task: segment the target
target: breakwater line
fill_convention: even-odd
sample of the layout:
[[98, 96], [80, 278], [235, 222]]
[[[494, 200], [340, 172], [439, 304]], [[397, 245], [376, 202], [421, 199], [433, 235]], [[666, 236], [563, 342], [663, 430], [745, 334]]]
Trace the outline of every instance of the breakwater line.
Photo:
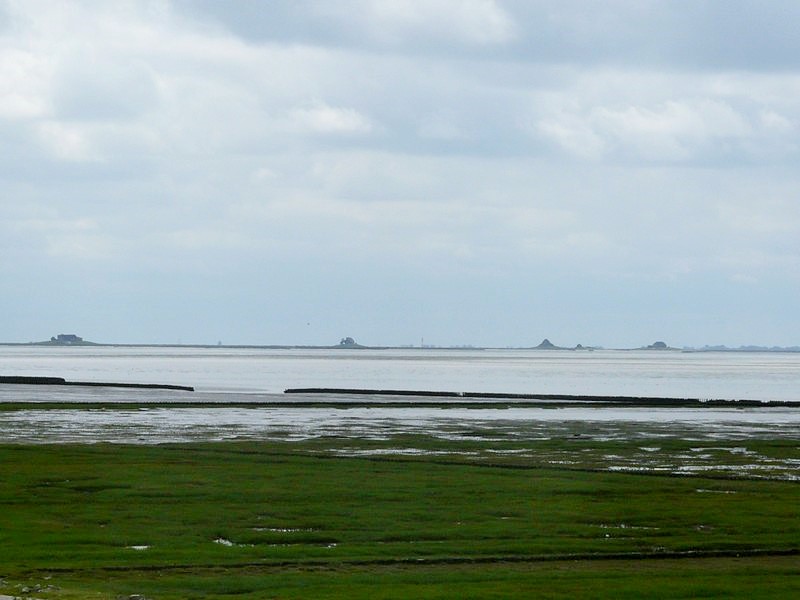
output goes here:
[[421, 397], [490, 400], [535, 401], [578, 403], [589, 403], [620, 406], [697, 407], [721, 406], [738, 407], [800, 407], [800, 402], [767, 400], [737, 399], [714, 399], [638, 396], [620, 396], [553, 394], [534, 394], [491, 392], [462, 392], [427, 390], [366, 389], [356, 388], [289, 388], [284, 390], [284, 394], [298, 394], [355, 395]]
[[117, 382], [100, 382], [68, 381], [63, 378], [57, 377], [17, 376], [0, 376], [0, 384], [33, 385], [70, 386], [126, 388], [189, 391], [194, 391], [194, 387], [168, 384], [131, 383]]

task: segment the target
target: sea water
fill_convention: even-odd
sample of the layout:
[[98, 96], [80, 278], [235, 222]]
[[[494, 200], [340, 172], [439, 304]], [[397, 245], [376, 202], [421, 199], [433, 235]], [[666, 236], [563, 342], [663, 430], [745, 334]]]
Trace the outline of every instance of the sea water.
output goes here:
[[[193, 386], [200, 392], [222, 395], [261, 394], [281, 394], [285, 388], [313, 387], [551, 394], [645, 396], [714, 399], [778, 400], [800, 402], [800, 353], [777, 353], [585, 350], [581, 351], [540, 350], [350, 349], [287, 349], [155, 347], [51, 347], [25, 346], [0, 346], [0, 375], [17, 375], [59, 377], [75, 381], [154, 383]], [[74, 399], [82, 394], [92, 399], [111, 396], [123, 398], [132, 392], [80, 391], [45, 387], [25, 391], [0, 384], [0, 400], [10, 400], [9, 394], [36, 400]]]
[[[178, 347], [70, 347], [0, 346], [0, 375], [61, 377], [73, 381], [155, 383], [194, 386], [197, 392], [163, 390], [70, 386], [0, 385], [0, 402], [30, 402], [31, 408], [0, 411], [0, 441], [9, 442], [55, 443], [68, 441], [138, 443], [233, 439], [296, 440], [321, 437], [389, 439], [403, 432], [445, 437], [502, 435], [522, 439], [574, 434], [577, 426], [583, 435], [603, 440], [636, 435], [661, 437], [689, 431], [697, 439], [744, 439], [755, 436], [800, 438], [800, 353], [688, 353], [668, 351], [567, 351], [396, 349], [391, 350], [194, 348]], [[382, 405], [390, 396], [358, 396], [357, 401], [373, 403], [371, 407], [291, 407], [286, 402], [310, 400], [349, 401], [353, 397], [285, 395], [282, 390], [292, 387], [324, 387], [545, 394], [614, 395], [798, 401], [797, 407], [747, 408], [715, 407], [702, 408], [572, 407], [549, 408], [519, 407], [505, 409], [423, 406], [403, 408]], [[40, 402], [103, 402], [104, 408], [45, 410], [35, 407]], [[195, 402], [193, 407], [168, 407], [163, 402]], [[122, 406], [112, 410], [108, 403], [137, 402], [139, 407]]]

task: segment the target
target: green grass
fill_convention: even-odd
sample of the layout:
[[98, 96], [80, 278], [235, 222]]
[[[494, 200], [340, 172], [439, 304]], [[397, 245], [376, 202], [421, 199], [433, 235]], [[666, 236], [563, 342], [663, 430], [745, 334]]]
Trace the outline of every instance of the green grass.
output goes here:
[[[569, 468], [544, 465], [528, 457], [509, 457], [489, 466], [481, 455], [488, 443], [414, 439], [414, 445], [434, 447], [455, 454], [413, 457], [353, 458], [329, 454], [343, 445], [336, 440], [301, 443], [220, 443], [150, 446], [80, 445], [0, 445], [0, 578], [0, 593], [19, 593], [19, 586], [38, 587], [37, 598], [113, 598], [141, 593], [151, 598], [333, 598], [681, 597], [789, 597], [800, 593], [800, 559], [796, 556], [717, 556], [671, 559], [669, 554], [795, 550], [800, 540], [800, 484], [790, 481], [669, 477], [596, 471], [593, 447], [580, 440], [547, 441], [541, 450], [574, 459]], [[797, 444], [757, 442], [777, 456], [794, 456]], [[612, 452], [628, 459], [638, 446], [615, 441]], [[375, 443], [350, 439], [345, 442], [350, 449], [372, 449]], [[654, 557], [646, 560], [622, 559], [625, 553]]]

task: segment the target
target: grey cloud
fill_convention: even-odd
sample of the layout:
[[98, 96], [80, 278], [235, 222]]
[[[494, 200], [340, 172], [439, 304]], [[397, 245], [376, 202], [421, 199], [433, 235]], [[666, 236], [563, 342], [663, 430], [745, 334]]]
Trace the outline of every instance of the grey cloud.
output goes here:
[[249, 40], [332, 45], [346, 47], [371, 47], [378, 49], [443, 48], [442, 40], [463, 47], [483, 47], [506, 43], [515, 38], [515, 25], [501, 5], [493, 0], [401, 0], [394, 2], [375, 2], [368, 0], [348, 0], [332, 3], [279, 1], [270, 3], [268, 11], [263, 4], [249, 3], [232, 10], [227, 6], [208, 0], [180, 0], [177, 4], [185, 13], [201, 20], [214, 22]]
[[[478, 52], [444, 41], [438, 49], [415, 43], [402, 49], [408, 54], [357, 54], [359, 48], [375, 48], [381, 42], [354, 34], [348, 45], [306, 29], [321, 18], [319, 5], [283, 4], [268, 12], [253, 4], [243, 12], [226, 10], [218, 3], [181, 5], [200, 12], [211, 11], [237, 32], [237, 21], [255, 28], [266, 19], [263, 40], [303, 41], [306, 35], [322, 48], [328, 43], [340, 49], [329, 54], [323, 78], [339, 73], [315, 100], [367, 115], [382, 133], [355, 143], [384, 149], [441, 154], [546, 154], [548, 140], [584, 155], [600, 155], [625, 160], [698, 160], [702, 162], [779, 160], [794, 153], [789, 134], [764, 125], [761, 115], [773, 115], [773, 126], [783, 122], [791, 130], [792, 114], [784, 115], [774, 101], [748, 106], [747, 91], [732, 99], [714, 91], [693, 89], [692, 73], [721, 65], [716, 55], [734, 61], [737, 53], [713, 46], [723, 43], [739, 48], [747, 45], [747, 35], [730, 31], [733, 22], [769, 23], [784, 31], [786, 15], [775, 9], [759, 12], [753, 3], [738, 3], [735, 10], [726, 3], [680, 6], [663, 2], [602, 4], [541, 2], [499, 4], [519, 25], [522, 35], [499, 48], [483, 48]], [[708, 110], [699, 109], [707, 95], [755, 128], [750, 135], [720, 133], [711, 139], [688, 131], [683, 137], [666, 132], [647, 134], [630, 130], [636, 118], [646, 128], [647, 117], [657, 129], [677, 108], [704, 125]], [[585, 86], [581, 81], [592, 64], [623, 65], [619, 84], [596, 98], [590, 85], [602, 90], [616, 75], [611, 71]], [[649, 64], [660, 68], [672, 64], [673, 70], [659, 71], [660, 95], [652, 90], [653, 76], [641, 68]], [[540, 102], [550, 94], [563, 104], [556, 113]], [[765, 52], [760, 59], [771, 68], [784, 68]], [[338, 4], [325, 13], [350, 10], [353, 6]], [[347, 23], [329, 29], [346, 36]], [[638, 87], [645, 91], [642, 98], [629, 97]], [[573, 99], [591, 104], [570, 109]], [[409, 58], [427, 52], [427, 61]], [[554, 66], [566, 63], [581, 64], [570, 68]], [[751, 43], [761, 43], [757, 31]], [[759, 66], [741, 63], [739, 69]], [[689, 69], [686, 76], [673, 69]], [[624, 123], [623, 130], [612, 123]]]
[[528, 61], [542, 63], [602, 64], [690, 69], [792, 69], [800, 65], [800, 42], [794, 27], [800, 19], [800, 6], [790, 0], [778, 0], [767, 3], [750, 0], [718, 0], [678, 3], [661, 0], [634, 2], [625, 0], [597, 3], [580, 0], [510, 0], [494, 4], [494, 9], [508, 21], [508, 35], [496, 35], [495, 44], [468, 43], [469, 37], [453, 37], [452, 30], [458, 27], [459, 14], [468, 12], [470, 4], [488, 5], [492, 3], [453, 3], [449, 20], [441, 26], [387, 32], [381, 36], [378, 9], [383, 5], [409, 5], [416, 8], [420, 21], [425, 17], [423, 9], [432, 3], [424, 0], [417, 3], [339, 2], [332, 4], [308, 2], [272, 2], [268, 11], [259, 3], [250, 3], [231, 9], [229, 5], [208, 0], [183, 0], [179, 5], [187, 14], [215, 22], [248, 40], [335, 46], [417, 54], [445, 55], [477, 59]]
[[639, 66], [647, 65], [695, 70], [715, 68], [732, 69], [781, 69], [798, 67], [800, 44], [793, 25], [800, 16], [800, 7], [792, 1], [760, 2], [749, 0], [712, 0], [708, 2], [675, 3], [664, 0], [637, 2], [618, 0], [600, 3], [567, 0], [529, 3], [520, 1], [510, 3], [510, 11], [528, 34], [515, 50], [526, 59], [591, 64], [605, 64]]
[[144, 65], [133, 62], [127, 57], [122, 57], [115, 60], [111, 57], [104, 57], [95, 54], [87, 56], [75, 56], [66, 64], [61, 64], [55, 77], [53, 96], [56, 116], [60, 118], [84, 120], [133, 119], [145, 113], [156, 106], [158, 102], [158, 91], [153, 75]]
[[723, 69], [782, 70], [796, 68], [800, 63], [800, 43], [794, 25], [800, 17], [800, 6], [788, 0], [765, 3], [752, 0], [713, 0], [706, 2], [675, 3], [664, 0], [637, 2], [614, 0], [610, 2], [585, 2], [581, 0], [549, 0], [532, 3], [516, 0], [505, 5], [526, 35], [503, 54], [508, 60], [518, 55], [521, 60], [564, 63], [669, 68], [695, 70]]

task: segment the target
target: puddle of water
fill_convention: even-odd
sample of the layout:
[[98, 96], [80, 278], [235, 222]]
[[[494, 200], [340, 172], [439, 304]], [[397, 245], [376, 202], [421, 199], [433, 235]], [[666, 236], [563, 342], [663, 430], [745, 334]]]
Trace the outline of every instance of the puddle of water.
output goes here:
[[734, 465], [716, 464], [714, 465], [680, 465], [675, 467], [676, 471], [681, 472], [702, 472], [719, 470], [720, 471], [729, 471], [734, 472], [738, 470], [744, 471], [762, 469], [764, 465]]
[[215, 538], [214, 543], [229, 547], [233, 547], [235, 544], [231, 541], [227, 539], [223, 538]]
[[603, 524], [593, 525], [594, 527], [598, 527], [604, 529], [617, 529], [640, 530], [657, 530], [661, 529], [657, 527], [645, 526], [638, 526], [622, 523], [614, 525], [608, 524]]
[[217, 538], [212, 542], [228, 547], [254, 547], [254, 544], [244, 544], [236, 543], [232, 541], [225, 538]]
[[733, 454], [737, 454], [750, 455], [755, 454], [755, 452], [751, 451], [744, 447], [733, 447], [735, 448], [730, 448], [728, 451]]
[[318, 530], [311, 528], [282, 528], [260, 527], [253, 527], [252, 531], [263, 532], [291, 533], [302, 532], [313, 532]]
[[363, 449], [342, 448], [331, 450], [331, 453], [348, 456], [370, 456], [393, 455], [424, 456], [443, 456], [448, 455], [471, 456], [477, 456], [479, 453], [475, 451], [456, 451], [434, 450], [428, 450], [416, 448], [385, 448]]
[[706, 452], [711, 450], [728, 452], [732, 454], [751, 455], [757, 453], [749, 450], [745, 447], [735, 446], [737, 447], [693, 447], [689, 449], [693, 452]]
[[670, 467], [650, 466], [641, 466], [633, 465], [629, 466], [623, 465], [611, 465], [605, 468], [610, 471], [631, 472], [636, 472], [640, 471], [645, 472], [670, 472]]
[[320, 546], [327, 548], [333, 548], [337, 546], [337, 543], [327, 543], [321, 544], [317, 543], [295, 542], [285, 542], [281, 543], [270, 543], [265, 546], [272, 548], [292, 547], [306, 545], [306, 546], [310, 545], [319, 547]]

